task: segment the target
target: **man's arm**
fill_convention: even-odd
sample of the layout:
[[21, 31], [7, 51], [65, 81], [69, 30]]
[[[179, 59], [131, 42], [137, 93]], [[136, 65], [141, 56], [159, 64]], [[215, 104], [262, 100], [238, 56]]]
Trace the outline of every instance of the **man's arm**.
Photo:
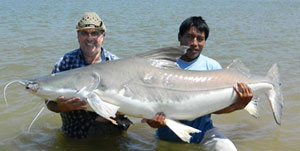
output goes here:
[[234, 111], [244, 109], [251, 100], [253, 96], [252, 91], [250, 87], [248, 87], [248, 85], [244, 83], [237, 83], [238, 87], [238, 88], [235, 86], [233, 87], [239, 97], [238, 98], [234, 104], [230, 105], [230, 106], [218, 111], [214, 112], [214, 114], [217, 114], [230, 113]]
[[57, 102], [50, 100], [46, 100], [45, 103], [48, 109], [51, 111], [58, 113], [61, 112], [58, 110], [57, 103]]
[[153, 119], [144, 119], [143, 118], [142, 123], [147, 123], [150, 127], [155, 128], [160, 128], [166, 126], [165, 120], [165, 116], [164, 113], [160, 112], [162, 113], [157, 113]]

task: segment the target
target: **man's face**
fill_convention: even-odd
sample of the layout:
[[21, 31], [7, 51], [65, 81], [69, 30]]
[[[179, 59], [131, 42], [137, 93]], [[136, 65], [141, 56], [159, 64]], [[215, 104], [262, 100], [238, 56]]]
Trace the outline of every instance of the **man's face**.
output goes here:
[[101, 50], [101, 48], [105, 35], [106, 34], [101, 32], [101, 31], [94, 29], [86, 29], [78, 32], [78, 40], [81, 48], [83, 52], [88, 53], [96, 53]]
[[205, 34], [204, 32], [200, 32], [196, 27], [192, 26], [183, 36], [178, 35], [180, 36], [178, 38], [180, 42], [180, 45], [182, 45], [190, 47], [190, 48], [184, 55], [186, 59], [185, 61], [191, 61], [195, 59], [199, 56], [202, 51], [203, 48], [205, 44]]

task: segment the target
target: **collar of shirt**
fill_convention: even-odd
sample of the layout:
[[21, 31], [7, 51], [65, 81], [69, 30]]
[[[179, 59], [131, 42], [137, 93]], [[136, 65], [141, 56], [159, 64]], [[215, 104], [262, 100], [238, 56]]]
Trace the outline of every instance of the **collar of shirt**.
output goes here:
[[[105, 52], [107, 51], [102, 47], [101, 48], [101, 52], [99, 60], [96, 62], [99, 63], [103, 61], [107, 61], [108, 59], [108, 57], [107, 57]], [[85, 61], [83, 53], [81, 48], [78, 49], [80, 49], [79, 54], [78, 54], [81, 60], [83, 60], [85, 65], [90, 65]]]

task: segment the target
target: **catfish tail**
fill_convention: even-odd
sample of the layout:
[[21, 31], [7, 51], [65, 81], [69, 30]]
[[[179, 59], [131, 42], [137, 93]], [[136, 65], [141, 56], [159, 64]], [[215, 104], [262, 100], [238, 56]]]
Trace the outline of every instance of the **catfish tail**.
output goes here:
[[281, 85], [280, 80], [278, 69], [278, 68], [277, 64], [274, 64], [269, 70], [267, 76], [268, 79], [272, 82], [273, 88], [269, 90], [266, 94], [267, 97], [270, 103], [275, 119], [277, 124], [279, 125], [281, 124], [281, 120], [283, 104], [283, 99], [282, 92], [280, 88]]

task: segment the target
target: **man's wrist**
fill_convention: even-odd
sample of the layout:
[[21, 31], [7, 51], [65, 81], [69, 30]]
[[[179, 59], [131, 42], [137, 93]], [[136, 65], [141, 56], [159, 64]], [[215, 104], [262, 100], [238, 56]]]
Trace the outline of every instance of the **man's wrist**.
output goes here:
[[53, 101], [49, 100], [45, 103], [47, 103], [47, 108], [52, 111], [58, 113], [60, 113], [60, 108], [61, 104], [56, 102], [57, 101]]

